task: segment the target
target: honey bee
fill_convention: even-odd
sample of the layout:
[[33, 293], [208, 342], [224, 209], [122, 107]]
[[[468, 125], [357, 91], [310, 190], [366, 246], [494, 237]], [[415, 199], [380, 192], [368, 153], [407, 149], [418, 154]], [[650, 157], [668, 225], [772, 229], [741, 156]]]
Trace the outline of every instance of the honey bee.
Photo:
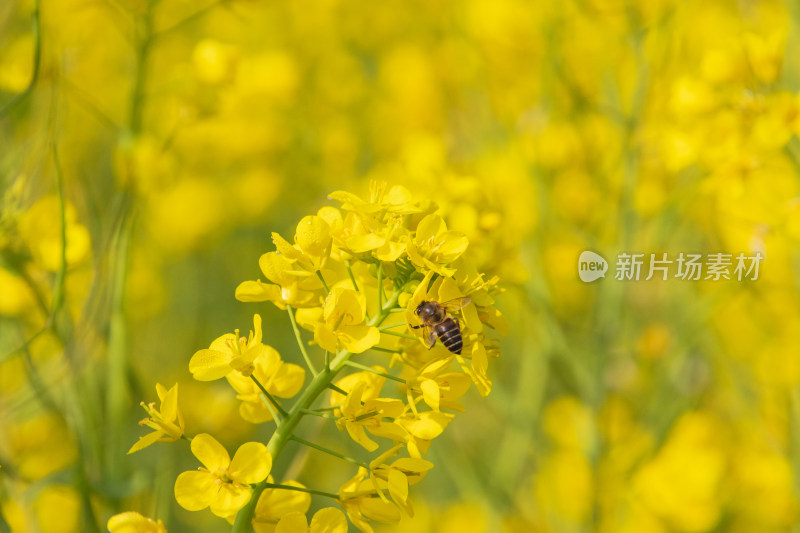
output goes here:
[[422, 301], [415, 310], [415, 314], [422, 320], [422, 324], [410, 327], [414, 329], [423, 328], [423, 340], [430, 350], [438, 338], [449, 351], [455, 354], [460, 354], [463, 346], [462, 336], [459, 322], [447, 313], [457, 311], [470, 303], [470, 298], [462, 297], [442, 303], [434, 301]]

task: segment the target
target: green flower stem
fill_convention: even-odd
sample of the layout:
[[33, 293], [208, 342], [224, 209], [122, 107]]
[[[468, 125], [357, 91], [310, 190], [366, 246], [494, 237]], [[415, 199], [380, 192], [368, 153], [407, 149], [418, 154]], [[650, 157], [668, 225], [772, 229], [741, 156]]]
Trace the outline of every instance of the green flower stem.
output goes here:
[[299, 487], [288, 485], [276, 484], [270, 483], [266, 483], [264, 487], [265, 488], [284, 490], [289, 490], [308, 493], [308, 494], [324, 496], [335, 499], [339, 499], [339, 495], [337, 494], [327, 492], [313, 489], [309, 489], [304, 487]]
[[[336, 354], [333, 361], [314, 377], [310, 383], [290, 410], [283, 422], [278, 426], [267, 444], [268, 450], [272, 456], [273, 462], [277, 461], [285, 446], [292, 436], [297, 426], [305, 414], [303, 410], [308, 410], [341, 370], [352, 355], [349, 351], [343, 351]], [[251, 524], [257, 501], [265, 488], [281, 488], [289, 490], [299, 490], [288, 486], [282, 486], [269, 483], [265, 480], [253, 486], [253, 492], [250, 500], [238, 513], [232, 529], [232, 533], [244, 533], [251, 530]], [[401, 291], [397, 290], [393, 294], [386, 306], [381, 307], [379, 313], [369, 321], [368, 326], [379, 326], [388, 315], [390, 309], [396, 306]], [[303, 492], [338, 498], [338, 496], [318, 491], [312, 492], [304, 488]]]
[[382, 328], [381, 333], [390, 335], [409, 339], [414, 340], [419, 340], [418, 338], [412, 335], [404, 333], [397, 332], [389, 330], [383, 330]]
[[290, 319], [295, 336], [302, 355], [313, 376], [317, 376], [318, 373], [311, 360], [306, 349], [306, 347], [302, 339], [297, 323], [295, 319], [294, 312], [291, 306], [287, 304], [286, 306]]
[[385, 331], [389, 329], [401, 326], [407, 325], [408, 324], [404, 321], [402, 322], [398, 322], [393, 324], [382, 326], [378, 329], [381, 331]]
[[41, 26], [40, 5], [40, 0], [35, 0], [33, 5], [32, 20], [32, 31], [34, 47], [33, 54], [33, 70], [29, 81], [24, 90], [13, 98], [4, 106], [0, 110], [0, 117], [4, 116], [8, 112], [32, 93], [38, 80], [41, 68], [42, 44]]
[[370, 367], [349, 360], [345, 362], [346, 367], [347, 366], [370, 372], [377, 375], [405, 384], [406, 384], [406, 380], [403, 379], [390, 374], [378, 371]]
[[270, 411], [277, 422], [279, 422], [281, 418], [287, 416], [288, 414], [282, 407], [280, 404], [266, 389], [255, 376], [251, 374], [250, 377], [253, 382], [258, 386], [262, 393], [277, 410], [280, 416], [275, 416], [276, 414], [272, 410], [269, 404], [265, 402], [265, 404]]
[[367, 464], [324, 447], [296, 436], [293, 435], [289, 438], [299, 443], [330, 455], [362, 467], [369, 469]]
[[388, 353], [398, 354], [403, 353], [403, 350], [392, 349], [375, 346], [369, 349], [376, 351]]
[[322, 412], [317, 409], [302, 409], [303, 413], [309, 415], [316, 416], [322, 418], [337, 420], [337, 417], [336, 417], [328, 413]]
[[316, 273], [322, 284], [325, 290], [326, 294], [330, 293], [330, 290], [320, 270], [316, 270]]
[[332, 383], [330, 383], [329, 385], [328, 383], [328, 388], [338, 393], [346, 396], [349, 392], [345, 391], [336, 385]]
[[348, 258], [345, 262], [346, 268], [347, 270], [352, 283], [353, 283], [354, 288], [357, 292], [361, 292], [360, 291], [353, 273], [351, 268], [351, 264], [349, 259]]
[[377, 272], [377, 286], [378, 304], [378, 308], [382, 310], [384, 306], [383, 305], [384, 298], [383, 289], [383, 274], [382, 263], [378, 263]]

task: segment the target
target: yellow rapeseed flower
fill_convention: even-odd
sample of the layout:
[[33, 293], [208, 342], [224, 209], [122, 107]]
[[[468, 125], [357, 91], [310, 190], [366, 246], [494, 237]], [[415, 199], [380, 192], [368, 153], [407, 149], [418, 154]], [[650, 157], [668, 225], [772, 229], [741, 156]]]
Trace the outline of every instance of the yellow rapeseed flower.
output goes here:
[[107, 521], [107, 528], [110, 533], [167, 533], [167, 529], [161, 520], [155, 521], [136, 512], [129, 511], [114, 515]]
[[155, 430], [151, 433], [140, 438], [127, 453], [131, 454], [157, 442], [173, 442], [181, 438], [185, 430], [185, 426], [182, 414], [178, 406], [178, 383], [167, 391], [159, 382], [155, 387], [161, 403], [160, 409], [156, 409], [154, 403], [147, 404], [141, 402], [142, 407], [151, 415], [138, 423], [142, 426], [147, 426]]
[[254, 362], [256, 358], [266, 356], [269, 350], [267, 346], [262, 343], [261, 315], [254, 314], [254, 329], [250, 333], [249, 338], [239, 337], [239, 329], [233, 334], [224, 334], [211, 343], [210, 348], [197, 351], [192, 357], [189, 364], [189, 368], [194, 378], [200, 381], [210, 381], [222, 378], [235, 370], [245, 376], [251, 375], [255, 367]]
[[249, 484], [258, 482], [266, 478], [272, 468], [272, 458], [265, 445], [257, 442], [248, 442], [239, 447], [232, 460], [226, 450], [218, 441], [208, 434], [200, 434], [193, 438], [191, 444], [192, 453], [205, 465], [196, 471], [187, 471], [179, 475], [175, 483], [174, 491], [177, 502], [187, 510], [198, 511], [209, 507], [214, 514], [221, 517], [231, 517], [249, 501], [252, 490]]
[[331, 507], [327, 507], [316, 512], [309, 526], [305, 513], [295, 512], [289, 513], [283, 516], [278, 523], [275, 529], [275, 533], [347, 533], [347, 520], [344, 514], [338, 509]]

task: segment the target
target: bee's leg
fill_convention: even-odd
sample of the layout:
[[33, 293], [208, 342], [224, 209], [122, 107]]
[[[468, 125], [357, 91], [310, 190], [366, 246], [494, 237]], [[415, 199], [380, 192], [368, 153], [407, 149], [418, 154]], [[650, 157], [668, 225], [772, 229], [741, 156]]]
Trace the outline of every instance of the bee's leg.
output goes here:
[[413, 326], [415, 325], [411, 325], [409, 326], [413, 329], [418, 329], [423, 327], [424, 325], [425, 324], [420, 324], [420, 325]]

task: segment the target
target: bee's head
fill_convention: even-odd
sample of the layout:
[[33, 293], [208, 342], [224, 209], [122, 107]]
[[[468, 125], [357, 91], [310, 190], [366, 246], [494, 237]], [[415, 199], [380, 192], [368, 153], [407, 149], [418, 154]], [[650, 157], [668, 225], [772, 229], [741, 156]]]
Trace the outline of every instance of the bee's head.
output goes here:
[[415, 313], [417, 316], [421, 316], [420, 315], [427, 302], [422, 301], [415, 309]]

